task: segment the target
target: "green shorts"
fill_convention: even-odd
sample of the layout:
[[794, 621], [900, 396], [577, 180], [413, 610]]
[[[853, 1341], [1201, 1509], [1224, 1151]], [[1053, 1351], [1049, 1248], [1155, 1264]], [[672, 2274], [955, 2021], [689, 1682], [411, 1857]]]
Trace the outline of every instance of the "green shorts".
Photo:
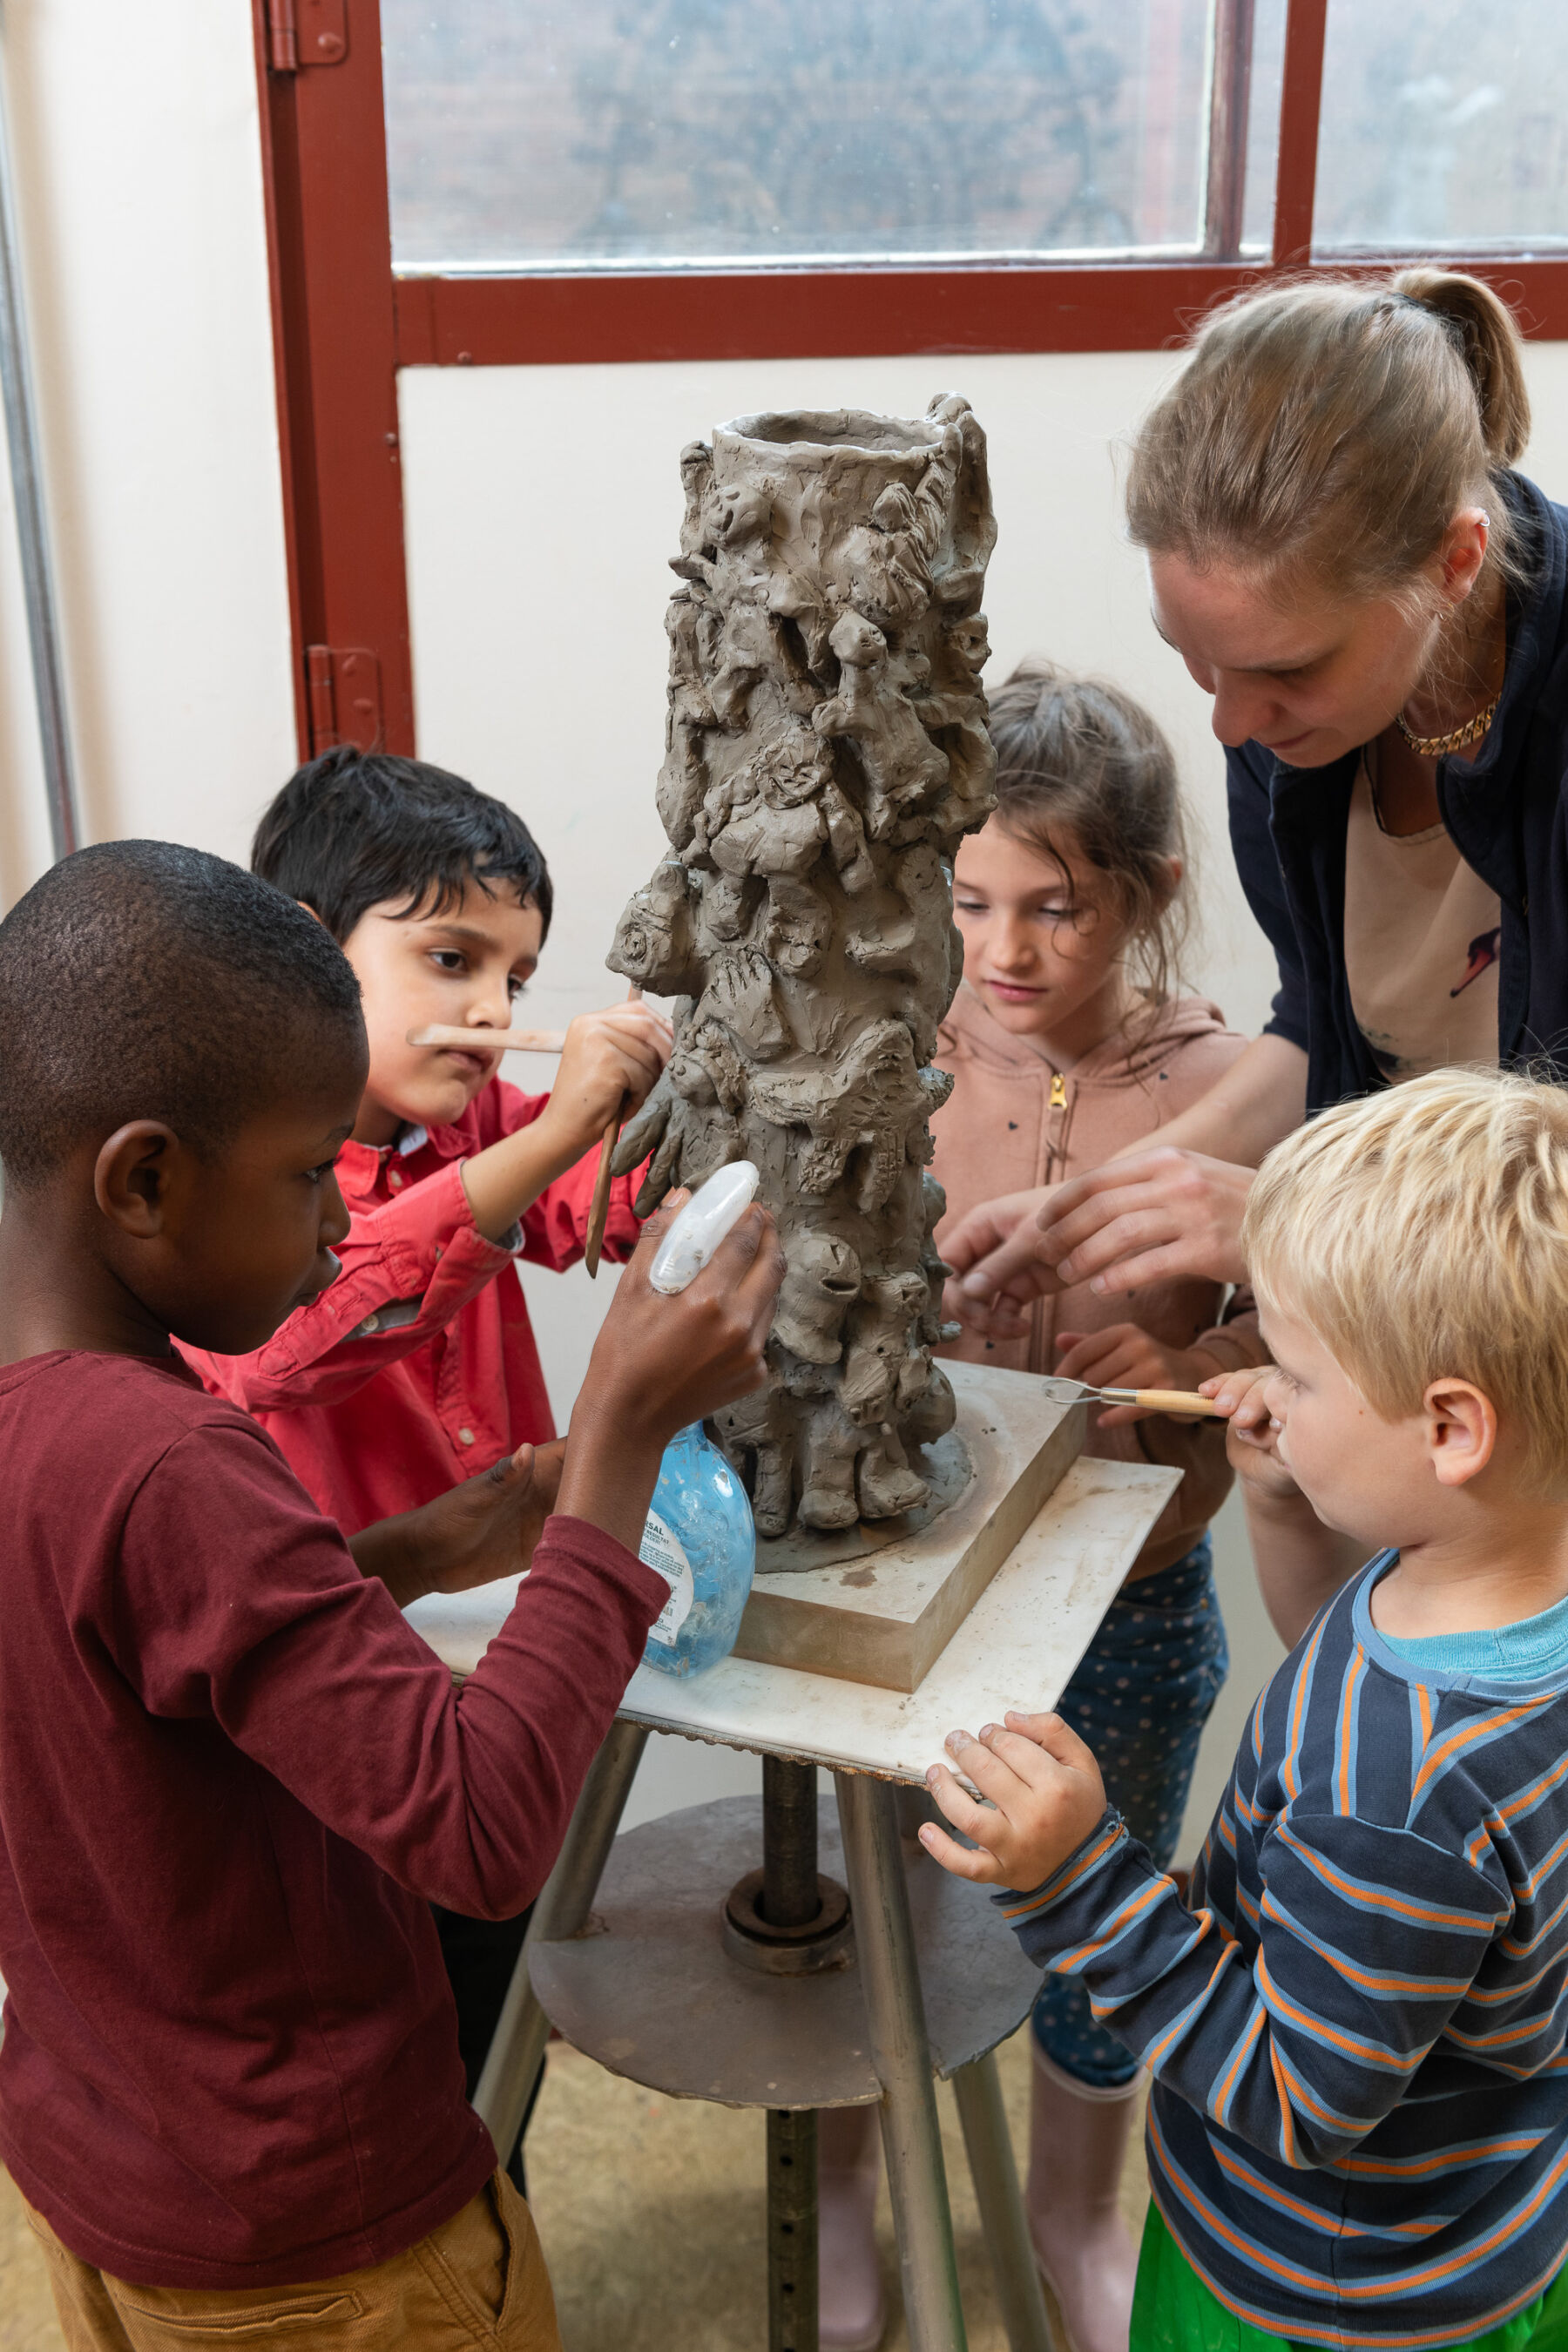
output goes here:
[[[1151, 2202], [1142, 2236], [1128, 2352], [1266, 2352], [1291, 2340], [1255, 2327], [1225, 2306], [1194, 2271], [1154, 2203]], [[1473, 2347], [1473, 2352], [1568, 2352], [1568, 2270], [1563, 2269], [1542, 2294], [1502, 2325], [1475, 2337], [1452, 2339], [1455, 2347]], [[1319, 2352], [1319, 2347], [1303, 2347], [1300, 2352]]]

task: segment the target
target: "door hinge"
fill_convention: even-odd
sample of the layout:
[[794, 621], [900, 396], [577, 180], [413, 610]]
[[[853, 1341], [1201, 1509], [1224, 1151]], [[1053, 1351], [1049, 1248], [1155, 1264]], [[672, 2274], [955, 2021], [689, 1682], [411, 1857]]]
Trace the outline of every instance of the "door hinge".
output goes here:
[[348, 55], [347, 0], [266, 0], [268, 60], [272, 71], [289, 74], [303, 68], [341, 64]]
[[378, 657], [374, 650], [361, 647], [337, 648], [313, 645], [306, 649], [311, 757], [316, 756], [342, 742], [352, 743], [363, 751], [383, 748], [383, 723]]

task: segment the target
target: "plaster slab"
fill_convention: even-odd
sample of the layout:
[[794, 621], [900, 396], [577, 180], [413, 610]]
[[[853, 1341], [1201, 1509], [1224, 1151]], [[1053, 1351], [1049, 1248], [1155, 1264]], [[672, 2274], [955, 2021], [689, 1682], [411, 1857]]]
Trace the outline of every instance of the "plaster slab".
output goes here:
[[[1172, 1467], [1080, 1458], [1072, 1465], [915, 1693], [905, 1694], [731, 1657], [699, 1676], [678, 1679], [643, 1666], [634, 1675], [620, 1711], [625, 1717], [691, 1738], [920, 1784], [932, 1761], [943, 1760], [947, 1732], [999, 1719], [1008, 1708], [1052, 1709], [1180, 1476]], [[429, 1596], [409, 1608], [408, 1619], [456, 1674], [471, 1672], [510, 1612], [521, 1580], [509, 1579], [468, 1593]]]
[[766, 1547], [759, 1548], [758, 1570], [733, 1655], [907, 1693], [918, 1686], [1083, 1447], [1087, 1409], [1053, 1402], [1031, 1375], [952, 1361], [946, 1367], [958, 1405], [958, 1430], [973, 1467], [968, 1486], [943, 1512], [864, 1558], [777, 1574], [763, 1573]]

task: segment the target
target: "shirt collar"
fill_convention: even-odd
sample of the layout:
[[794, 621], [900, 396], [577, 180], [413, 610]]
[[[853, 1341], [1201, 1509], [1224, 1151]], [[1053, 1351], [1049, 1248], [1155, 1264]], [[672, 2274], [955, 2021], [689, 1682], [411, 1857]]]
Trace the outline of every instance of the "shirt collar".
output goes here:
[[351, 1139], [343, 1146], [337, 1167], [341, 1184], [358, 1198], [369, 1198], [376, 1192], [393, 1158], [408, 1164], [413, 1176], [412, 1163], [421, 1152], [429, 1151], [440, 1163], [468, 1156], [477, 1149], [478, 1139], [471, 1108], [462, 1122], [426, 1129], [406, 1125], [388, 1146], [377, 1147]]

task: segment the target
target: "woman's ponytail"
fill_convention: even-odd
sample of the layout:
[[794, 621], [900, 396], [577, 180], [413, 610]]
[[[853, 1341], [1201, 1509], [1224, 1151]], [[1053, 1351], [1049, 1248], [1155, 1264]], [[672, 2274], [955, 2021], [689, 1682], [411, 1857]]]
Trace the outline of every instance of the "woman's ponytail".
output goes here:
[[1396, 291], [1445, 320], [1455, 334], [1476, 391], [1486, 452], [1492, 466], [1515, 466], [1528, 442], [1531, 422], [1530, 404], [1524, 378], [1521, 340], [1511, 312], [1489, 286], [1469, 275], [1418, 266], [1401, 272], [1392, 281]]
[[1524, 449], [1531, 422], [1520, 338], [1510, 310], [1488, 287], [1468, 276], [1423, 267], [1381, 281], [1312, 278], [1240, 297], [1212, 312], [1198, 328], [1184, 371], [1142, 422], [1132, 447], [1126, 507], [1132, 541], [1153, 552], [1174, 552], [1198, 566], [1226, 560], [1272, 577], [1286, 596], [1304, 576], [1349, 596], [1401, 594], [1424, 572], [1457, 513], [1470, 505], [1485, 508], [1490, 526], [1487, 561], [1506, 578], [1519, 578], [1526, 562], [1505, 478]]

